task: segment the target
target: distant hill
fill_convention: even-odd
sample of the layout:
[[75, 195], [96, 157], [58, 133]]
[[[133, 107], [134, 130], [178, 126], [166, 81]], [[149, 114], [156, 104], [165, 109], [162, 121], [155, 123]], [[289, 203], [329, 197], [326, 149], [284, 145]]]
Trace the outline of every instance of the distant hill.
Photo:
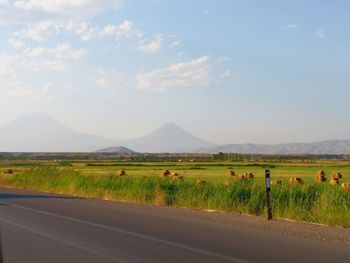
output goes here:
[[186, 131], [182, 129], [173, 123], [167, 123], [154, 131], [143, 137], [136, 139], [125, 141], [122, 144], [136, 151], [141, 152], [189, 152], [194, 151], [199, 148], [211, 147], [213, 144], [201, 139]]
[[114, 140], [104, 138], [75, 131], [66, 127], [62, 124], [50, 117], [44, 114], [32, 114], [19, 118], [12, 122], [5, 125], [0, 125], [0, 151], [13, 152], [85, 152], [92, 151], [113, 145], [120, 144]]
[[115, 147], [110, 147], [102, 149], [95, 151], [97, 153], [107, 153], [124, 154], [128, 154], [137, 153], [132, 150], [128, 148], [121, 146], [113, 146]]
[[[93, 152], [95, 151], [108, 153], [125, 152], [142, 152], [159, 153], [166, 152], [170, 153], [183, 152], [194, 152], [207, 153], [226, 152], [260, 154], [350, 154], [350, 140], [332, 140], [310, 143], [295, 143], [271, 145], [265, 144], [238, 144], [216, 145], [199, 138], [179, 127], [173, 123], [168, 123], [140, 138], [123, 141], [114, 140], [75, 131], [64, 126], [63, 124], [44, 114], [32, 114], [18, 119], [5, 125], [0, 125], [0, 152]], [[111, 147], [115, 145], [122, 145], [124, 146]]]
[[207, 148], [198, 149], [198, 152], [210, 153], [219, 152], [249, 153], [254, 154], [350, 154], [350, 140], [329, 140], [325, 141], [310, 143], [293, 143], [272, 145], [264, 144], [231, 144], [216, 146], [211, 147]]

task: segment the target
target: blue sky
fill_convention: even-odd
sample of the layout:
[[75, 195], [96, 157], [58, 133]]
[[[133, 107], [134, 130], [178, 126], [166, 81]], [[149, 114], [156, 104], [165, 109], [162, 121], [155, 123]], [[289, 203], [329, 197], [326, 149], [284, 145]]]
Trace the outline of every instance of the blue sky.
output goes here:
[[349, 106], [350, 90], [350, 31], [350, 1], [232, 1], [98, 0], [54, 0], [50, 1], [30, 0], [13, 1], [0, 0], [0, 123], [5, 123], [25, 114], [44, 112], [77, 130], [118, 139], [138, 137], [167, 122], [171, 121], [205, 139], [217, 143], [238, 143], [247, 142], [262, 143], [303, 142], [331, 139], [350, 138]]

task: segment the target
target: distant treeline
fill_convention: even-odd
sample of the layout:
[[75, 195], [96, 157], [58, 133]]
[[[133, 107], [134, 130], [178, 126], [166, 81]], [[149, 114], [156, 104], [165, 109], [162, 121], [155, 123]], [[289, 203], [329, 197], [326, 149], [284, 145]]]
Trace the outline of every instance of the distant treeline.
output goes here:
[[319, 160], [350, 160], [350, 155], [335, 155], [331, 154], [327, 155], [295, 155], [289, 154], [285, 155], [277, 154], [252, 154], [226, 153], [220, 152], [215, 154], [199, 153], [138, 153], [126, 154], [104, 153], [0, 153], [0, 161], [23, 160], [41, 160], [56, 161], [85, 160], [103, 160], [143, 162], [161, 162], [165, 161], [188, 162], [199, 162], [222, 161], [228, 161], [232, 162], [237, 161], [289, 161], [312, 162]]

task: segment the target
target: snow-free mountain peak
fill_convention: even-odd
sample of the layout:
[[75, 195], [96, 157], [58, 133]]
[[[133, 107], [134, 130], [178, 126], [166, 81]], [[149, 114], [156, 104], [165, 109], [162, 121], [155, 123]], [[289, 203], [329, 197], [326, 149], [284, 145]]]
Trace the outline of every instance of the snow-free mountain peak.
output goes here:
[[147, 135], [137, 139], [127, 141], [122, 144], [134, 150], [141, 152], [184, 152], [193, 151], [200, 148], [209, 147], [214, 145], [190, 133], [176, 125], [175, 123], [170, 122], [165, 124], [151, 132]]

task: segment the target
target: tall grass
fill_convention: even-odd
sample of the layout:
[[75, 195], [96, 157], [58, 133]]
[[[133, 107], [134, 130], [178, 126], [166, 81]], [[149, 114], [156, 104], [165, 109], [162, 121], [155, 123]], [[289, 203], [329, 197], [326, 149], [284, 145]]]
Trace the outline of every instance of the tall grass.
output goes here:
[[[226, 185], [222, 184], [208, 184], [200, 186], [193, 181], [180, 181], [152, 176], [134, 177], [118, 177], [113, 174], [99, 175], [82, 175], [71, 168], [37, 167], [18, 174], [0, 176], [0, 185], [5, 186], [69, 194], [80, 196], [101, 198], [179, 207], [233, 211], [258, 215], [266, 214], [265, 188], [262, 182], [252, 180], [242, 181], [233, 180]], [[275, 217], [294, 219], [333, 225], [350, 226], [350, 193], [341, 191], [339, 187], [326, 184], [300, 185], [292, 186], [288, 185], [274, 186], [272, 190], [273, 200], [273, 212]]]

